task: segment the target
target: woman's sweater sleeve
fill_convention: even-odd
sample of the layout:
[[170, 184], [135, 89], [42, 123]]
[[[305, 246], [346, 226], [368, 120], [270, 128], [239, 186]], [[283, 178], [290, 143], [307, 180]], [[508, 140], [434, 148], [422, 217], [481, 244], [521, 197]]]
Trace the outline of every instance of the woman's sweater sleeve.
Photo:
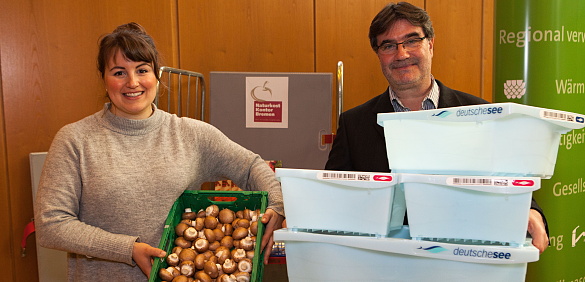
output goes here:
[[[79, 151], [71, 140], [75, 140], [66, 127], [58, 132], [47, 155], [41, 176], [35, 207], [35, 224], [37, 240], [41, 246], [83, 255], [132, 264], [132, 247], [139, 237], [111, 233], [97, 227], [89, 225], [79, 220], [81, 190]], [[113, 218], [107, 220], [117, 220]]]

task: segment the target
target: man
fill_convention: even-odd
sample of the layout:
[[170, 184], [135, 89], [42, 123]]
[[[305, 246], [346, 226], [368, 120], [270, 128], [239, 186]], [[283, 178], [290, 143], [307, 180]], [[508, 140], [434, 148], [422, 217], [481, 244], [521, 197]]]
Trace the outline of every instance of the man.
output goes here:
[[[325, 169], [332, 170], [366, 171], [375, 172], [389, 172], [383, 128], [377, 124], [377, 113], [412, 111], [488, 103], [479, 97], [448, 88], [432, 76], [431, 69], [434, 41], [434, 32], [430, 18], [424, 10], [405, 2], [401, 2], [397, 4], [391, 3], [381, 10], [372, 21], [369, 33], [371, 47], [376, 52], [384, 75], [388, 81], [390, 87], [383, 93], [360, 105], [341, 114], [337, 133]], [[548, 247], [548, 230], [543, 212], [533, 199], [530, 212], [528, 230], [533, 239], [533, 244], [542, 252]]]

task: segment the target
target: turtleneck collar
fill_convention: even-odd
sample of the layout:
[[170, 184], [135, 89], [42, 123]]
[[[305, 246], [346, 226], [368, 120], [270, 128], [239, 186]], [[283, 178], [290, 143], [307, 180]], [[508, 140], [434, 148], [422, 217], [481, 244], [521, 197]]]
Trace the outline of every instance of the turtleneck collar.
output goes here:
[[153, 114], [146, 119], [138, 120], [129, 119], [117, 116], [110, 111], [111, 103], [107, 102], [104, 106], [103, 110], [97, 113], [97, 117], [99, 120], [101, 125], [117, 133], [128, 135], [142, 135], [152, 131], [160, 126], [164, 119], [164, 111], [158, 110], [156, 106], [152, 103], [153, 110]]

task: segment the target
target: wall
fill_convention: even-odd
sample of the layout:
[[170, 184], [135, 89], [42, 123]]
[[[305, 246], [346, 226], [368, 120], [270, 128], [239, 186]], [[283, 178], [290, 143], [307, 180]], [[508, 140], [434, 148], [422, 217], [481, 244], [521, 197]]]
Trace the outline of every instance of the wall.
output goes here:
[[2, 146], [0, 151], [2, 174], [7, 180], [1, 182], [2, 212], [0, 221], [2, 225], [0, 257], [2, 268], [7, 265], [12, 279], [2, 279], [6, 281], [37, 281], [36, 257], [34, 236], [28, 240], [26, 257], [20, 256], [20, 241], [24, 226], [33, 218], [31, 186], [28, 153], [38, 151], [46, 151], [57, 130], [64, 125], [75, 121], [100, 109], [105, 101], [103, 87], [96, 70], [97, 39], [101, 35], [114, 29], [117, 25], [131, 21], [142, 22], [157, 40], [164, 55], [173, 59], [176, 39], [172, 37], [175, 24], [176, 1], [100, 1], [98, 6], [95, 2], [30, 0], [20, 1], [2, 1], [0, 3], [0, 35], [2, 94], [3, 115]]
[[[384, 91], [387, 85], [375, 56], [368, 44], [367, 34], [370, 21], [387, 1], [373, 0], [148, 0], [84, 2], [69, 0], [57, 1], [41, 0], [0, 0], [0, 116], [0, 229], [0, 265], [6, 270], [3, 281], [37, 281], [34, 237], [29, 238], [26, 257], [20, 256], [20, 241], [23, 229], [33, 216], [28, 153], [48, 150], [51, 140], [59, 128], [99, 110], [105, 101], [103, 87], [95, 67], [98, 37], [123, 23], [134, 21], [141, 23], [155, 39], [167, 65], [202, 72], [207, 78], [210, 71], [298, 72], [336, 72], [337, 61], [343, 61], [345, 66], [345, 91], [344, 109], [349, 109]], [[426, 8], [434, 21], [437, 36], [433, 74], [447, 85], [491, 100], [491, 53], [493, 0], [476, 1], [458, 0], [415, 0], [415, 4]]]
[[[180, 64], [182, 68], [196, 70], [208, 77], [210, 71], [330, 72], [335, 74], [338, 60], [344, 62], [345, 84], [344, 110], [354, 107], [383, 92], [387, 86], [387, 82], [381, 72], [377, 58], [369, 45], [368, 30], [373, 16], [389, 1], [381, 0], [342, 0], [288, 1], [284, 0], [242, 1], [200, 1], [194, 6], [190, 0], [179, 0], [179, 12]], [[477, 1], [456, 0], [448, 1], [431, 1], [417, 0], [410, 3], [426, 8], [434, 23], [436, 38], [433, 74], [448, 86], [491, 100], [491, 92], [493, 0]]]

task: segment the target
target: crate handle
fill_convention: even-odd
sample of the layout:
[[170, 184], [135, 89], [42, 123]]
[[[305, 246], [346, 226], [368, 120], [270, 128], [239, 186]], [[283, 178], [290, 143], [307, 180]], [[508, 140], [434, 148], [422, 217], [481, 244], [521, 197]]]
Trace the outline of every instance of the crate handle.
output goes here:
[[207, 198], [210, 202], [215, 203], [219, 203], [217, 202], [224, 203], [233, 203], [237, 201], [237, 197], [223, 196], [210, 196]]

